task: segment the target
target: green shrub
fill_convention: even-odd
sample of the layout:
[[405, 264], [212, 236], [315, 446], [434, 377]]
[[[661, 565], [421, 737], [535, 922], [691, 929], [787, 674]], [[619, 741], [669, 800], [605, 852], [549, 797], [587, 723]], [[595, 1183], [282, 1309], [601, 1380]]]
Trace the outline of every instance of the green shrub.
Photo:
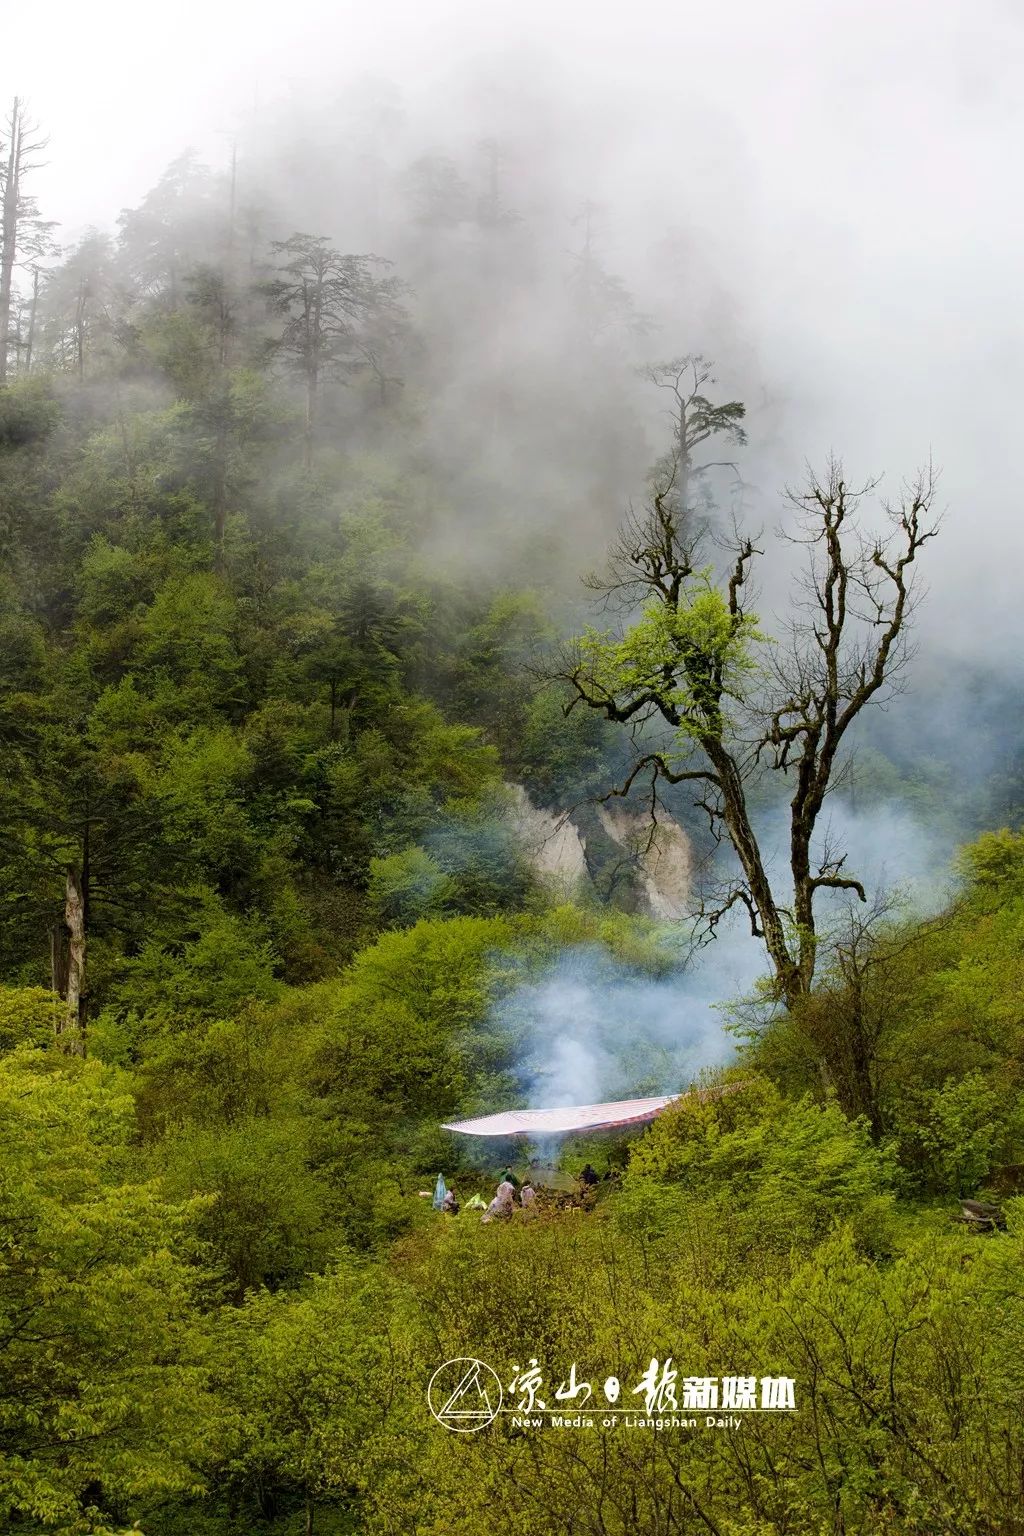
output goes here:
[[807, 1098], [792, 1103], [764, 1078], [752, 1077], [738, 1085], [727, 1080], [716, 1090], [689, 1097], [665, 1111], [633, 1149], [623, 1186], [634, 1208], [652, 1199], [664, 1201], [664, 1186], [678, 1186], [679, 1200], [694, 1200], [708, 1209], [709, 1218], [726, 1222], [739, 1246], [788, 1249], [820, 1237], [838, 1223], [850, 1222], [867, 1248], [885, 1249], [892, 1236], [894, 1160], [892, 1152], [873, 1145], [864, 1122], [849, 1122], [833, 1101], [820, 1105]]
[[41, 987], [0, 987], [0, 1053], [13, 1050], [23, 1044], [40, 1048], [53, 1043], [58, 1012], [63, 1006], [57, 994]]

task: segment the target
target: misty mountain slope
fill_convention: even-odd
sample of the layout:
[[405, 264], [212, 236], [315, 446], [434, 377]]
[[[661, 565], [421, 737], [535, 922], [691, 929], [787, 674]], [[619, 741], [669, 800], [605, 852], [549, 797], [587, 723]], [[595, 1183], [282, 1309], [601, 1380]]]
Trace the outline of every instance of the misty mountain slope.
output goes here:
[[[1015, 389], [1018, 376], [1023, 30], [1004, 0], [775, 7], [403, 4], [275, 10], [228, 1], [164, 12], [58, 3], [4, 17], [9, 79], [0, 129], [0, 1530], [51, 1536], [634, 1536], [1020, 1536], [1024, 1456], [1024, 1034], [1024, 763]], [[441, 1125], [490, 1111], [676, 1092], [702, 1085], [645, 1130], [549, 1146], [564, 1190], [590, 1161], [597, 1191], [480, 1222], [504, 1166], [540, 1149], [470, 1142]], [[438, 1369], [472, 1357], [494, 1370], [506, 1412], [470, 1435], [449, 1432], [427, 1394]], [[902, 578], [889, 556], [903, 538], [922, 571], [877, 691], [814, 781], [842, 698], [857, 697]], [[572, 1429], [513, 1411], [534, 1364]], [[463, 1204], [451, 1217], [421, 1198], [442, 1173]], [[850, 647], [829, 648], [853, 571]]]

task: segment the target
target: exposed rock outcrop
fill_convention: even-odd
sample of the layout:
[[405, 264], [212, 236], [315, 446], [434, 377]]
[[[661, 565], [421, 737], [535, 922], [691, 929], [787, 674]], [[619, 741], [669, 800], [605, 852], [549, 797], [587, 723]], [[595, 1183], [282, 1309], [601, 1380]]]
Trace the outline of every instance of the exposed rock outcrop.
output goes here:
[[667, 919], [681, 918], [687, 913], [692, 881], [692, 851], [688, 837], [679, 824], [662, 812], [653, 825], [648, 814], [617, 805], [605, 804], [597, 809], [606, 832], [635, 860], [636, 873], [646, 897], [651, 916]]
[[578, 830], [568, 813], [556, 814], [533, 805], [523, 785], [509, 785], [514, 797], [513, 821], [521, 841], [536, 872], [561, 895], [571, 897], [579, 882], [589, 879], [583, 844]]
[[604, 900], [666, 920], [679, 918], [687, 914], [693, 875], [692, 846], [683, 828], [663, 811], [654, 827], [646, 813], [615, 804], [583, 807], [579, 812], [557, 814], [535, 806], [522, 785], [511, 785], [514, 825], [532, 864], [542, 879], [560, 895], [570, 897], [583, 882], [595, 889]]

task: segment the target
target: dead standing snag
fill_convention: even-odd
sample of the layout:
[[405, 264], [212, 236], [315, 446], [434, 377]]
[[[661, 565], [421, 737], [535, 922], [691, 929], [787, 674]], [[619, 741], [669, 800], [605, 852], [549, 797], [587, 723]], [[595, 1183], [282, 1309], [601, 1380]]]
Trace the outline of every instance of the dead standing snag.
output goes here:
[[[842, 746], [853, 723], [868, 704], [892, 695], [907, 658], [906, 631], [913, 604], [912, 581], [917, 554], [937, 530], [933, 514], [935, 476], [929, 466], [894, 505], [882, 504], [890, 529], [884, 537], [868, 536], [858, 511], [875, 486], [851, 491], [838, 461], [831, 461], [823, 480], [810, 475], [805, 491], [787, 495], [799, 515], [798, 532], [784, 536], [808, 551], [787, 634], [780, 644], [769, 646], [744, 604], [751, 568], [762, 552], [750, 537], [736, 536], [725, 582], [700, 565], [702, 538], [675, 489], [680, 461], [678, 452], [662, 474], [644, 514], [630, 513], [612, 553], [610, 575], [600, 583], [609, 601], [630, 612], [630, 621], [616, 633], [587, 632], [566, 654], [559, 674], [573, 691], [566, 712], [582, 704], [631, 729], [638, 760], [616, 794], [626, 794], [638, 778], [649, 773], [654, 810], [659, 782], [691, 784], [717, 838], [729, 839], [741, 872], [703, 913], [710, 933], [728, 910], [741, 903], [767, 951], [778, 994], [789, 1006], [812, 989], [817, 953], [815, 898], [822, 889], [846, 889], [866, 900], [862, 883], [845, 869], [845, 854], [828, 846], [815, 858], [811, 846], [827, 793], [840, 780]], [[793, 786], [789, 807], [788, 881], [770, 877], [748, 803], [747, 788], [765, 770], [782, 773]], [[672, 736], [651, 747], [650, 725], [669, 726]]]

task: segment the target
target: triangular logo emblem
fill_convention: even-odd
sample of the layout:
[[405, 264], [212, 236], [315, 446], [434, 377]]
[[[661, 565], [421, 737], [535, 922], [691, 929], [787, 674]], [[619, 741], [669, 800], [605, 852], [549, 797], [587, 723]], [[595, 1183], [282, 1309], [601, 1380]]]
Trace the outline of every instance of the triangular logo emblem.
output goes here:
[[437, 1416], [441, 1420], [451, 1420], [465, 1423], [477, 1420], [490, 1420], [494, 1414], [486, 1388], [481, 1378], [479, 1362], [474, 1360]]

